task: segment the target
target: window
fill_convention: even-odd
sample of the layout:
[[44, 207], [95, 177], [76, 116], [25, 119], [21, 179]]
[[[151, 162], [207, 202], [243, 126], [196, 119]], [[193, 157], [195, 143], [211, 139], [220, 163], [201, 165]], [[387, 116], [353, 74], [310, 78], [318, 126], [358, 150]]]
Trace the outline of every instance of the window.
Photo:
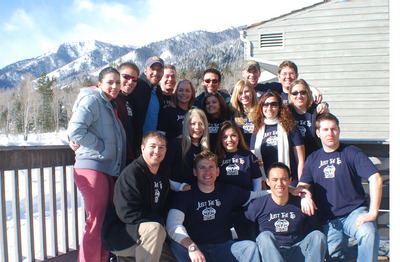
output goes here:
[[268, 34], [260, 34], [260, 48], [281, 47], [285, 46], [284, 45], [284, 34], [282, 33], [270, 33]]

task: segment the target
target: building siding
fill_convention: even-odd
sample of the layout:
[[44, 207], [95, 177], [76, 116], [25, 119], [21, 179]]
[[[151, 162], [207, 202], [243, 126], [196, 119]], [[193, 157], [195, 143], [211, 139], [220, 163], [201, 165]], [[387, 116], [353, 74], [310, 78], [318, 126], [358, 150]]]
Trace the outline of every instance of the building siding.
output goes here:
[[[290, 60], [296, 63], [299, 69], [299, 77], [305, 79], [309, 84], [318, 88], [323, 94], [324, 101], [329, 102], [331, 112], [339, 118], [341, 125], [341, 137], [345, 139], [364, 139], [376, 141], [389, 140], [389, 8], [387, 0], [353, 0], [351, 1], [327, 1], [243, 29], [244, 36], [250, 45], [246, 44], [249, 53], [245, 53], [245, 60], [265, 60], [278, 65], [285, 60]], [[259, 42], [260, 34], [279, 33], [284, 33], [284, 47], [259, 48]]]

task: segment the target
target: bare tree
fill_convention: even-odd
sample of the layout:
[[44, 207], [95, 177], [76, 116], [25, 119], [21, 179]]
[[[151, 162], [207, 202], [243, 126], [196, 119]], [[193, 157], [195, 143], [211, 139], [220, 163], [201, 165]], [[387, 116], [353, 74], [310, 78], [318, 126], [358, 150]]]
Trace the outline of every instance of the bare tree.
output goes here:
[[40, 105], [40, 94], [36, 91], [33, 76], [29, 73], [25, 74], [21, 83], [16, 86], [17, 112], [16, 112], [23, 132], [24, 140], [27, 141], [32, 122], [35, 117], [34, 111], [37, 111], [34, 109]]

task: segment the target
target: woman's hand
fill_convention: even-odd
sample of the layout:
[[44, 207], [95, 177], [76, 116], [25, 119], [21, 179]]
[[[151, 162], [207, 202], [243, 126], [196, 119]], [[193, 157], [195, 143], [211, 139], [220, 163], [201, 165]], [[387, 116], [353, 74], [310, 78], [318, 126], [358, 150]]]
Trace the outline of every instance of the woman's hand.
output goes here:
[[80, 145], [71, 140], [69, 142], [69, 147], [74, 151], [75, 151], [80, 148]]
[[261, 158], [256, 158], [258, 159], [253, 162], [258, 163], [260, 167], [263, 167], [263, 162]]

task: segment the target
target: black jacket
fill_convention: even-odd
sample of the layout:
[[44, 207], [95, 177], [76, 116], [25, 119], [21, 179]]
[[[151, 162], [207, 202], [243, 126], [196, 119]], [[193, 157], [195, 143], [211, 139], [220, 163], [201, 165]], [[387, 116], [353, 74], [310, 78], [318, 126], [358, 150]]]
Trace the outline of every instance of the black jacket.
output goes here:
[[159, 199], [159, 210], [155, 212], [154, 208], [155, 204], [154, 199], [154, 183], [152, 177], [153, 175], [148, 168], [142, 156], [140, 156], [125, 168], [117, 180], [115, 187], [113, 204], [108, 209], [104, 221], [102, 231], [102, 241], [104, 249], [110, 251], [119, 251], [131, 247], [138, 242], [138, 228], [141, 222], [157, 222], [164, 226], [167, 213], [167, 197], [169, 189], [168, 168], [160, 166], [158, 173], [161, 177], [164, 189]]
[[141, 142], [143, 135], [143, 127], [145, 122], [146, 116], [150, 101], [152, 89], [156, 87], [156, 92], [160, 105], [159, 110], [163, 109], [163, 100], [161, 87], [159, 85], [153, 86], [148, 80], [145, 75], [142, 74], [138, 80], [137, 84], [133, 91], [128, 96], [128, 101], [132, 106], [134, 121], [134, 133], [133, 150], [137, 157], [140, 153], [140, 148]]

